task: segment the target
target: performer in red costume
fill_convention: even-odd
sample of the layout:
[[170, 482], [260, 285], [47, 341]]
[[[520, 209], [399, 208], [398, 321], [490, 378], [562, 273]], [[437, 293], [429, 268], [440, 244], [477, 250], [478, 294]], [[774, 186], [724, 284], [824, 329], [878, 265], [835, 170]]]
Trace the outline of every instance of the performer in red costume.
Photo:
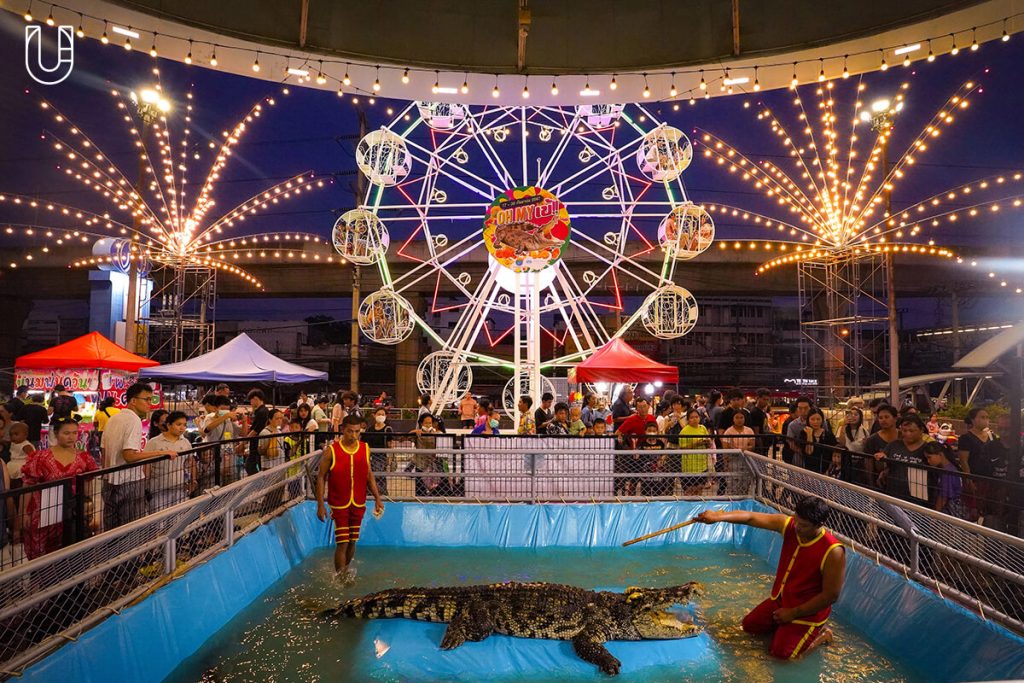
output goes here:
[[833, 604], [840, 596], [844, 580], [845, 554], [842, 544], [823, 526], [830, 511], [825, 502], [818, 498], [810, 497], [802, 500], [795, 507], [795, 516], [739, 511], [703, 511], [695, 519], [707, 524], [722, 522], [747, 525], [780, 533], [783, 537], [780, 559], [770, 598], [759, 604], [743, 619], [742, 626], [746, 632], [758, 635], [773, 634], [770, 652], [772, 656], [785, 659], [796, 659], [832, 640], [832, 630], [825, 625]]
[[375, 501], [374, 517], [380, 518], [384, 508], [374, 477], [370, 476], [370, 452], [367, 444], [359, 440], [363, 420], [357, 415], [349, 415], [342, 422], [342, 438], [329, 443], [321, 459], [316, 488], [317, 516], [322, 521], [326, 521], [327, 514], [324, 502], [325, 484], [327, 491], [327, 503], [331, 509], [331, 516], [334, 522], [336, 545], [334, 560], [335, 573], [341, 578], [349, 581], [355, 578], [355, 571], [350, 565], [354, 557], [356, 544], [365, 510], [368, 484]]

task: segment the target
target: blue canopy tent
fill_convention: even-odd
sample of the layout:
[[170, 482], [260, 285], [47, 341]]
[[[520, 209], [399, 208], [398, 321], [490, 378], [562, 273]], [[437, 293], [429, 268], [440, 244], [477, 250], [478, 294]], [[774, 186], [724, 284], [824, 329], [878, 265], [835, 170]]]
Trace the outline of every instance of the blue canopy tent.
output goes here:
[[326, 372], [317, 371], [281, 360], [261, 347], [243, 332], [224, 345], [204, 355], [181, 362], [142, 369], [140, 377], [165, 381], [177, 380], [183, 382], [210, 383], [217, 382], [244, 383], [296, 384], [314, 381], [326, 381], [328, 376]]

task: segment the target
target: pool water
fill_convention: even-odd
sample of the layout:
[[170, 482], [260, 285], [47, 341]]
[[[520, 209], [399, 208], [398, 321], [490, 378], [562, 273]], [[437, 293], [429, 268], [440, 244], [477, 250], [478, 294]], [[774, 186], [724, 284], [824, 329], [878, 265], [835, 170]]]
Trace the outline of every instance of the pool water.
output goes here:
[[[675, 545], [630, 549], [590, 548], [551, 548], [545, 549], [370, 547], [360, 549], [356, 561], [359, 576], [353, 586], [343, 588], [333, 580], [332, 548], [318, 550], [231, 621], [165, 680], [173, 682], [380, 681], [400, 681], [412, 679], [376, 662], [373, 641], [364, 637], [364, 630], [380, 625], [358, 619], [324, 620], [317, 613], [341, 601], [385, 588], [474, 584], [508, 580], [560, 582], [590, 588], [673, 585], [696, 579], [705, 585], [706, 594], [699, 602], [708, 637], [718, 651], [713, 669], [687, 670], [687, 663], [645, 672], [642, 676], [619, 677], [620, 681], [696, 680], [737, 682], [758, 681], [861, 683], [923, 680], [895, 663], [837, 618], [831, 621], [836, 641], [797, 662], [779, 662], [767, 657], [767, 641], [743, 634], [739, 624], [746, 611], [766, 597], [773, 577], [772, 569], [760, 558], [727, 545]], [[528, 680], [610, 680], [594, 667], [592, 674], [581, 675], [558, 672]], [[468, 673], [444, 680], [477, 680], [482, 677]], [[528, 679], [511, 670], [506, 680]], [[485, 644], [467, 643], [459, 649], [481, 647]], [[387, 646], [400, 650], [402, 642], [396, 641]], [[438, 649], [435, 657], [445, 657], [451, 654]], [[431, 680], [418, 674], [414, 680]]]

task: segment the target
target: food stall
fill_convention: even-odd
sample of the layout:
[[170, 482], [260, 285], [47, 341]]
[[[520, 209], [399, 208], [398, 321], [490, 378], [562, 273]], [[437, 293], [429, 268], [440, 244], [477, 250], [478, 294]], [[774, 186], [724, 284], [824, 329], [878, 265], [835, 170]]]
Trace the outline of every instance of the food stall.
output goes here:
[[[15, 387], [25, 385], [33, 395], [42, 394], [44, 404], [48, 404], [54, 388], [63, 385], [73, 394], [78, 404], [77, 415], [81, 416], [79, 431], [79, 445], [84, 448], [93, 427], [93, 417], [100, 402], [107, 397], [114, 398], [114, 407], [122, 408], [126, 407], [125, 390], [137, 380], [140, 369], [159, 365], [156, 361], [132, 353], [97, 332], [91, 333], [48, 349], [17, 357], [15, 364]], [[158, 407], [160, 400], [159, 387], [155, 387], [154, 407]], [[45, 426], [40, 446], [45, 447], [46, 431]]]

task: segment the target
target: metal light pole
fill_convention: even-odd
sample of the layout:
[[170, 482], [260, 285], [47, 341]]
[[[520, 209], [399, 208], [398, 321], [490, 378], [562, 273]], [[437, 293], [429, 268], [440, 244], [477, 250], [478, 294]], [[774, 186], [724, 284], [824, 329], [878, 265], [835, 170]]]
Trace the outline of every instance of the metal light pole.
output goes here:
[[[885, 256], [887, 299], [887, 313], [889, 352], [889, 377], [890, 401], [893, 406], [899, 406], [899, 355], [895, 280], [894, 255], [891, 250]], [[888, 182], [889, 169], [888, 150], [889, 136], [893, 127], [895, 116], [904, 106], [901, 98], [894, 103], [887, 99], [877, 100], [871, 104], [870, 111], [862, 110], [861, 119], [866, 122], [870, 122], [873, 130], [883, 136], [882, 145], [882, 179], [885, 184], [886, 217], [891, 216], [891, 188]]]
[[[132, 353], [138, 351], [137, 336], [139, 299], [138, 292], [138, 255], [132, 244], [129, 252], [128, 283], [125, 322], [125, 348]], [[150, 88], [144, 88], [137, 92], [133, 90], [130, 95], [142, 121], [141, 141], [145, 146], [150, 126], [157, 117], [170, 111], [171, 107], [170, 102], [157, 90]], [[139, 156], [136, 190], [141, 200], [145, 178], [146, 165], [143, 151]], [[136, 230], [141, 228], [142, 213], [137, 211], [134, 221]]]

